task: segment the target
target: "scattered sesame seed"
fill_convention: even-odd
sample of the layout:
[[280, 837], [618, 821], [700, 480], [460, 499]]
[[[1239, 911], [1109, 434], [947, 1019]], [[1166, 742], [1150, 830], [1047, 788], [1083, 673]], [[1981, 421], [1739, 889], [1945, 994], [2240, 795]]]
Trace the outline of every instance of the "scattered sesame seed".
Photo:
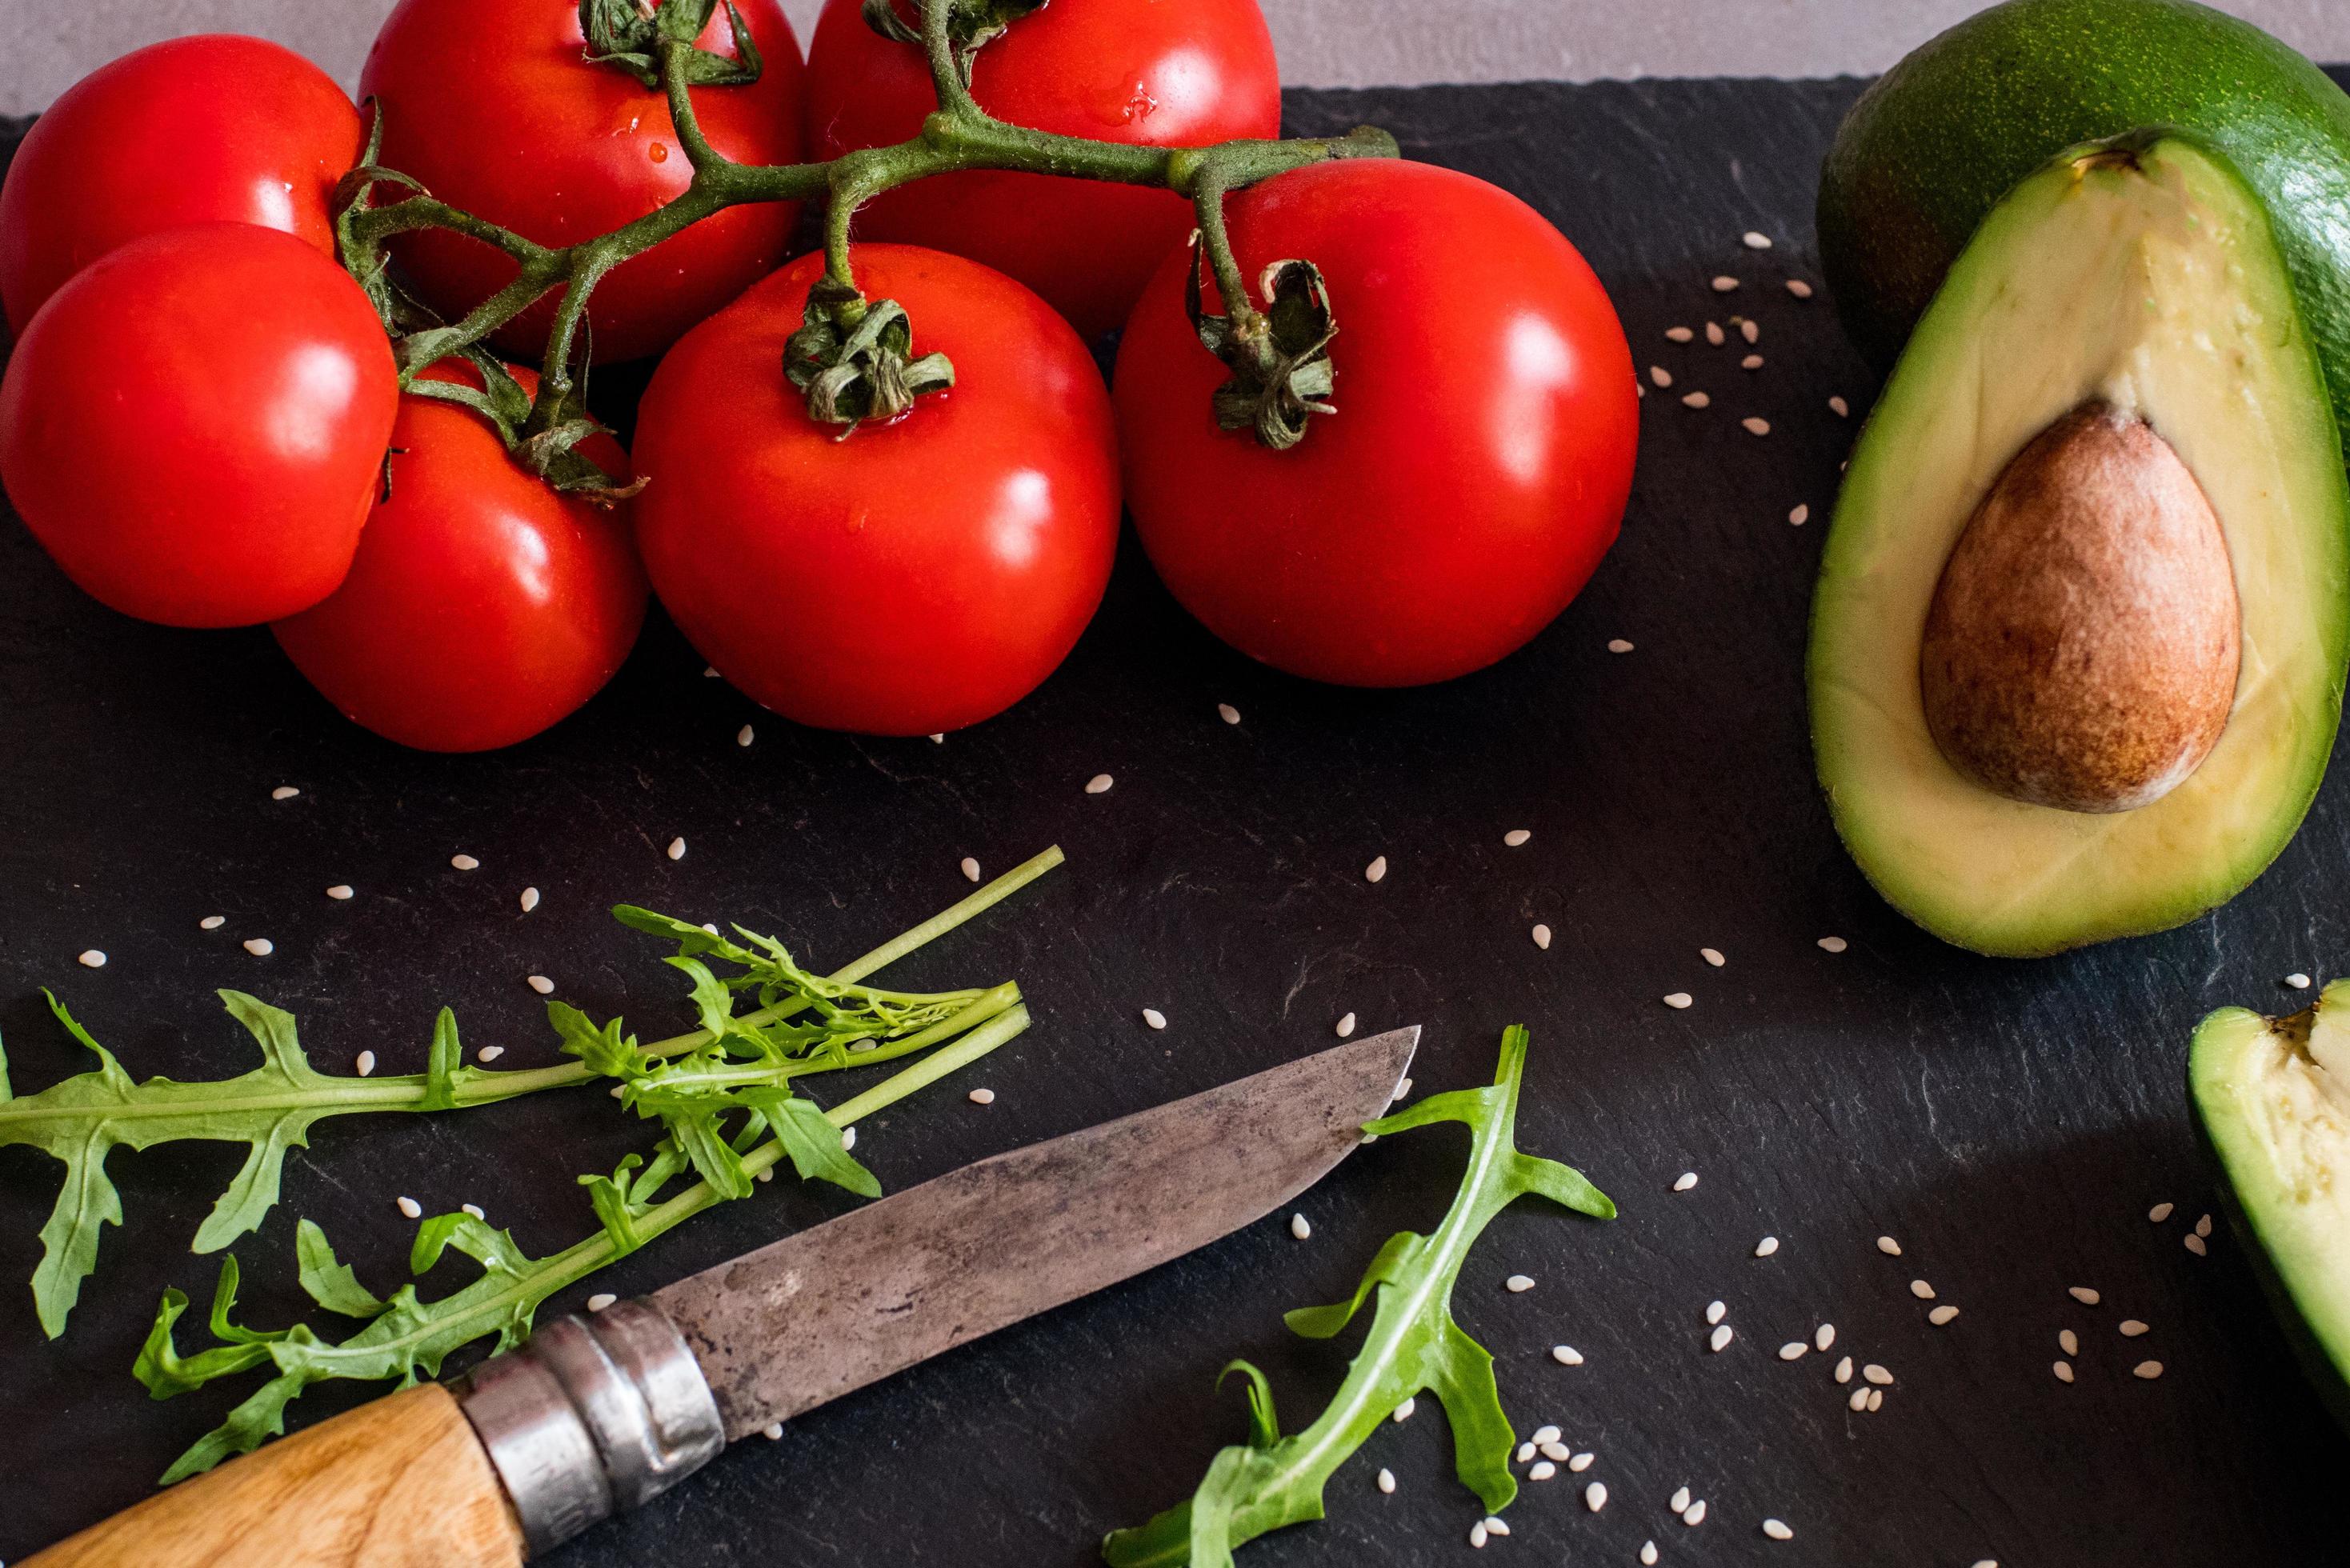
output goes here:
[[257, 957], [269, 956], [274, 950], [274, 943], [265, 937], [246, 940], [242, 945], [248, 953]]
[[1409, 1095], [1414, 1082], [1409, 1075], [1399, 1080], [1393, 1100], [1400, 1100]]
[[681, 860], [685, 855], [687, 848], [686, 840], [681, 836], [672, 837], [666, 849], [667, 857], [673, 861]]
[[296, 797], [301, 793], [297, 787], [287, 785], [279, 785], [271, 790], [271, 800], [276, 801], [282, 801]]
[[1563, 1366], [1578, 1366], [1584, 1364], [1584, 1356], [1576, 1348], [1566, 1345], [1554, 1345], [1551, 1353], [1555, 1360]]
[[1824, 1354], [1832, 1347], [1835, 1339], [1835, 1330], [1833, 1324], [1822, 1323], [1815, 1331], [1814, 1340], [1815, 1348]]
[[1486, 1545], [1489, 1532], [1485, 1524], [1481, 1521], [1471, 1526], [1468, 1537], [1469, 1543], [1473, 1547], [1481, 1549]]
[[355, 895], [355, 889], [348, 884], [337, 884], [325, 888], [326, 897], [338, 901], [350, 900]]
[[2132, 1368], [2133, 1376], [2144, 1380], [2150, 1380], [2160, 1377], [2163, 1371], [2163, 1365], [2159, 1361], [2147, 1360], [2139, 1363]]
[[1909, 1287], [1911, 1293], [1919, 1300], [1933, 1300], [1936, 1294], [1935, 1291], [1929, 1282], [1922, 1279], [1913, 1279], [1910, 1282]]
[[1659, 1552], [1653, 1540], [1645, 1541], [1640, 1550], [1638, 1560], [1646, 1568], [1654, 1568], [1659, 1561]]
[[1519, 828], [1507, 831], [1503, 837], [1506, 846], [1514, 847], [1522, 846], [1531, 839], [1531, 830]]
[[1816, 944], [1820, 949], [1831, 954], [1839, 954], [1848, 950], [1848, 941], [1840, 936], [1830, 935], [1818, 939]]
[[617, 1296], [610, 1293], [598, 1293], [588, 1297], [586, 1303], [587, 1310], [592, 1313], [600, 1312], [615, 1303]]
[[1410, 1417], [1416, 1407], [1416, 1397], [1407, 1397], [1393, 1411], [1391, 1419], [1396, 1422], [1400, 1422]]
[[85, 967], [93, 969], [103, 968], [108, 961], [108, 955], [103, 951], [95, 948], [84, 950], [78, 955], [78, 961]]
[[772, 1441], [780, 1441], [783, 1435], [783, 1424], [779, 1422], [772, 1422], [761, 1430], [764, 1436]]
[[1810, 1346], [1803, 1341], [1791, 1341], [1784, 1344], [1779, 1348], [1778, 1356], [1783, 1361], [1791, 1362], [1800, 1358], [1809, 1352]]
[[1350, 1037], [1356, 1031], [1357, 1021], [1357, 1014], [1349, 1011], [1339, 1019], [1335, 1028], [1336, 1036], [1343, 1039]]
[[421, 1219], [422, 1212], [421, 1206], [414, 1199], [402, 1195], [396, 1199], [396, 1206], [403, 1217], [412, 1220]]
[[357, 1075], [363, 1077], [371, 1075], [377, 1064], [375, 1053], [371, 1050], [362, 1050], [354, 1059], [354, 1067]]
[[1505, 1282], [1505, 1288], [1513, 1293], [1523, 1293], [1534, 1289], [1536, 1282], [1531, 1277], [1521, 1273], [1509, 1276]]
[[1870, 1391], [1866, 1386], [1855, 1387], [1847, 1400], [1847, 1408], [1855, 1412], [1866, 1411]]
[[1218, 702], [1217, 711], [1222, 721], [1229, 725], [1238, 725], [1241, 722], [1241, 712], [1232, 704], [1225, 702]]
[[1669, 1501], [1669, 1510], [1677, 1514], [1681, 1513], [1690, 1506], [1691, 1500], [1690, 1489], [1685, 1484], [1677, 1489]]
[[705, 679], [712, 679], [719, 678], [720, 673], [714, 667], [706, 665], [702, 674]]
[[745, 723], [738, 731], [735, 738], [738, 747], [747, 748], [752, 745], [755, 737], [754, 728], [751, 724]]
[[2183, 1238], [2183, 1244], [2189, 1252], [2198, 1256], [2207, 1255], [2208, 1247], [2204, 1238], [2190, 1232]]
[[2307, 974], [2296, 971], [2284, 977], [2284, 984], [2294, 989], [2307, 989], [2313, 982]]
[[857, 1128], [853, 1126], [843, 1128], [841, 1136], [841, 1141], [844, 1151], [853, 1150], [857, 1140]]
[[1396, 1490], [1396, 1479], [1391, 1469], [1383, 1467], [1378, 1472], [1377, 1481], [1378, 1490], [1384, 1494], [1393, 1494]]
[[1534, 1442], [1528, 1440], [1520, 1444], [1516, 1451], [1513, 1462], [1523, 1464], [1534, 1459], [1538, 1451], [1538, 1447]]
[[1596, 1459], [1596, 1454], [1586, 1451], [1575, 1455], [1566, 1461], [1567, 1467], [1571, 1471], [1580, 1473], [1587, 1469]]
[[1783, 1542], [1793, 1539], [1794, 1532], [1788, 1525], [1774, 1518], [1766, 1518], [1762, 1522], [1762, 1532], [1772, 1540]]
[[480, 860], [469, 854], [460, 853], [452, 857], [450, 863], [452, 867], [461, 871], [470, 871], [479, 867]]
[[1882, 1389], [1868, 1389], [1866, 1403], [1867, 1413], [1875, 1414], [1882, 1408], [1884, 1397]]
[[1669, 371], [1659, 366], [1653, 365], [1649, 368], [1648, 374], [1653, 384], [1659, 389], [1669, 389], [1673, 384], [1673, 379]]
[[1929, 1322], [1936, 1326], [1944, 1326], [1959, 1315], [1960, 1309], [1954, 1305], [1946, 1303], [1934, 1308], [1928, 1315]]
[[1705, 336], [1709, 344], [1714, 347], [1721, 347], [1726, 340], [1723, 329], [1718, 323], [1709, 320], [1704, 327]]
[[2085, 1305], [2093, 1306], [2099, 1304], [2101, 1298], [2099, 1292], [2093, 1288], [2077, 1286], [2068, 1288], [2068, 1293], [2072, 1298]]
[[1539, 950], [1547, 950], [1551, 945], [1553, 934], [1550, 927], [1544, 923], [1536, 923], [1531, 929], [1532, 939]]
[[1587, 1486], [1585, 1492], [1585, 1499], [1587, 1508], [1595, 1513], [1603, 1509], [1607, 1500], [1607, 1490], [1603, 1482], [1594, 1481]]
[[1667, 329], [1665, 336], [1670, 340], [1677, 343], [1690, 343], [1695, 335], [1690, 328], [1679, 325]]
[[1758, 251], [1764, 251], [1772, 248], [1772, 241], [1766, 234], [1753, 231], [1750, 231], [1742, 235], [1742, 244], [1748, 248]]
[[1897, 1240], [1889, 1235], [1880, 1235], [1876, 1241], [1877, 1248], [1880, 1252], [1889, 1256], [1898, 1257], [1901, 1255], [1901, 1249]]
[[935, 732], [929, 734], [928, 738], [933, 744], [943, 744], [945, 734], [941, 732]]
[[1692, 390], [1679, 399], [1683, 405], [1693, 410], [1701, 410], [1710, 406], [1711, 400], [1709, 395], [1701, 390]]
[[1861, 1375], [1865, 1381], [1870, 1384], [1882, 1386], [1890, 1385], [1894, 1380], [1889, 1371], [1880, 1364], [1871, 1363], [1861, 1367]]
[[2199, 1216], [2193, 1228], [2193, 1234], [2200, 1238], [2209, 1238], [2213, 1229], [2212, 1216], [2207, 1212]]
[[1709, 947], [1702, 947], [1699, 950], [1701, 958], [1711, 967], [1720, 968], [1725, 965], [1726, 958], [1719, 950]]
[[1794, 525], [1800, 526], [1807, 522], [1810, 514], [1810, 509], [1807, 504], [1799, 504], [1792, 509], [1788, 514], [1788, 522]]
[[1850, 1383], [1854, 1373], [1854, 1362], [1852, 1357], [1848, 1355], [1839, 1359], [1834, 1373], [1835, 1381], [1841, 1385]]
[[2150, 1325], [2141, 1320], [2130, 1319], [2122, 1322], [2118, 1326], [2120, 1334], [2126, 1337], [2137, 1337], [2149, 1332]]
[[1744, 429], [1756, 437], [1765, 437], [1771, 432], [1771, 426], [1768, 421], [1759, 417], [1750, 416], [1742, 420], [1741, 423]]
[[1718, 1354], [1731, 1344], [1734, 1336], [1733, 1329], [1729, 1325], [1725, 1324], [1714, 1327], [1709, 1341], [1711, 1351]]
[[1113, 786], [1114, 781], [1111, 774], [1103, 773], [1091, 776], [1084, 786], [1085, 792], [1089, 794], [1097, 794], [1107, 793]]
[[1698, 1499], [1679, 1513], [1685, 1526], [1695, 1527], [1703, 1522], [1707, 1512], [1706, 1500]]
[[990, 1088], [982, 1087], [972, 1089], [967, 1096], [971, 1103], [983, 1106], [993, 1104], [995, 1097], [993, 1091]]
[[1693, 1171], [1688, 1171], [1681, 1174], [1672, 1184], [1672, 1189], [1678, 1193], [1692, 1189], [1699, 1182], [1699, 1175]]
[[504, 1053], [504, 1047], [501, 1045], [493, 1044], [481, 1047], [476, 1054], [477, 1060], [485, 1064], [499, 1059]]
[[1774, 1254], [1779, 1249], [1779, 1240], [1774, 1236], [1765, 1235], [1756, 1245], [1753, 1255], [1758, 1258], [1767, 1258]]
[[203, 918], [199, 922], [200, 929], [207, 930], [216, 929], [225, 923], [225, 917], [216, 914]]
[[1999, 1564], [1995, 1559], [1982, 1559], [1972, 1564], [1972, 1568], [1999, 1568]]
[[1726, 1315], [1726, 1303], [1718, 1299], [1710, 1303], [1705, 1313], [1706, 1321], [1710, 1324], [1719, 1324]]
[[2066, 1357], [2078, 1355], [2078, 1339], [2076, 1334], [2070, 1327], [2059, 1331], [2058, 1342]]
[[1538, 1449], [1543, 1445], [1558, 1443], [1563, 1435], [1562, 1428], [1554, 1424], [1545, 1424], [1535, 1430], [1528, 1440]]
[[763, 1183], [772, 1182], [774, 1179], [774, 1168], [770, 1166], [760, 1168], [755, 1174], [754, 1179]]
[[1731, 275], [1716, 275], [1711, 281], [1711, 289], [1718, 294], [1727, 294], [1734, 291], [1740, 286], [1739, 280]]
[[553, 981], [545, 975], [534, 973], [526, 977], [526, 984], [535, 992], [542, 995], [552, 994], [556, 988]]
[[1294, 1212], [1289, 1224], [1290, 1232], [1295, 1239], [1302, 1241], [1310, 1238], [1312, 1234], [1312, 1226], [1303, 1212]]
[[2069, 1361], [2059, 1359], [2053, 1364], [2054, 1374], [2060, 1382], [2069, 1385], [2074, 1381], [2074, 1370]]
[[1829, 409], [1839, 417], [1848, 417], [1849, 408], [1846, 400], [1840, 396], [1832, 396], [1826, 400]]
[[1489, 1515], [1482, 1521], [1490, 1534], [1496, 1537], [1506, 1537], [1511, 1533], [1510, 1529], [1506, 1522], [1496, 1515]]
[[525, 913], [533, 911], [538, 907], [540, 900], [540, 891], [535, 887], [526, 887], [519, 896], [518, 901], [521, 910]]
[[1810, 299], [1814, 294], [1814, 286], [1803, 279], [1793, 278], [1786, 280], [1784, 286], [1789, 293], [1799, 299]]
[[1661, 1000], [1667, 1007], [1678, 1010], [1687, 1009], [1692, 1005], [1693, 999], [1689, 992], [1676, 992], [1666, 994]]
[[982, 876], [982, 867], [975, 857], [966, 857], [960, 861], [960, 868], [968, 880], [973, 883], [980, 882]]
[[2167, 1220], [2174, 1210], [2174, 1204], [2165, 1200], [2155, 1205], [2148, 1210], [2147, 1218], [2150, 1222], [2159, 1224]]
[[1388, 861], [1386, 856], [1382, 855], [1374, 858], [1366, 867], [1363, 874], [1367, 881], [1375, 884], [1382, 881], [1388, 871]]
[[1167, 1020], [1164, 1014], [1157, 1009], [1146, 1007], [1141, 1010], [1141, 1018], [1148, 1027], [1155, 1031], [1166, 1029]]
[[1634, 650], [1635, 645], [1627, 639], [1617, 638], [1610, 639], [1607, 645], [1607, 651], [1613, 654], [1621, 655]]
[[462, 1211], [477, 1220], [485, 1220], [486, 1216], [483, 1209], [478, 1205], [470, 1202], [461, 1205]]
[[1544, 1481], [1554, 1478], [1557, 1472], [1557, 1466], [1552, 1461], [1544, 1459], [1535, 1463], [1528, 1471], [1528, 1480], [1535, 1481]]
[[1751, 372], [1762, 369], [1765, 364], [1764, 357], [1758, 353], [1745, 356], [1741, 360], [1741, 369]]

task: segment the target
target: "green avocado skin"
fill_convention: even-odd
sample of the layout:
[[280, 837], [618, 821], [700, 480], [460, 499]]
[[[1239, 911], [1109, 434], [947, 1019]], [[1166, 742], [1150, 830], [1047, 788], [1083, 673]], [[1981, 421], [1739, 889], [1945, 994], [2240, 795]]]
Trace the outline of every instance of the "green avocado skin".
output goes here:
[[2350, 99], [2307, 59], [2254, 26], [2189, 0], [2012, 0], [1980, 13], [1924, 44], [1867, 89], [1844, 119], [1824, 167], [1816, 215], [1824, 271], [1848, 333], [1881, 370], [1890, 365], [1949, 268], [1984, 216], [2016, 184], [2071, 146], [2151, 126], [2184, 129], [2227, 158], [2265, 206], [2344, 429], [2350, 431]]

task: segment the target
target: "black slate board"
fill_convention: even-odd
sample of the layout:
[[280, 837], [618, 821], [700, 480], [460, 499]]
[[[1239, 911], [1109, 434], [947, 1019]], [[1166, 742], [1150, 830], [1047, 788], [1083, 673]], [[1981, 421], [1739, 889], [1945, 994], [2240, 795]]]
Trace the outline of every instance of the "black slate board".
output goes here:
[[[664, 625], [585, 715], [507, 754], [454, 761], [399, 752], [338, 722], [255, 633], [184, 635], [117, 619], [69, 591], [15, 527], [0, 533], [0, 1017], [20, 1092], [81, 1067], [34, 992], [54, 983], [136, 1075], [239, 1072], [250, 1050], [206, 992], [234, 983], [296, 1010], [319, 1060], [420, 1066], [432, 1008], [453, 1001], [473, 1043], [510, 1042], [509, 1065], [552, 1057], [525, 973], [549, 971], [573, 1002], [648, 1024], [681, 1014], [674, 977], [598, 911], [621, 898], [770, 929], [834, 962], [962, 894], [962, 855], [997, 869], [1057, 840], [1072, 863], [1028, 896], [905, 966], [909, 984], [1021, 980], [1038, 1025], [983, 1068], [993, 1107], [936, 1094], [868, 1125], [858, 1152], [895, 1189], [988, 1153], [1192, 1091], [1327, 1044], [1336, 1017], [1429, 1026], [1415, 1075], [1425, 1089], [1482, 1080], [1504, 1023], [1534, 1026], [1522, 1143], [1583, 1165], [1624, 1207], [1611, 1226], [1522, 1206], [1501, 1219], [1464, 1275], [1461, 1315], [1493, 1351], [1520, 1429], [1550, 1420], [1598, 1459], [1586, 1476], [1528, 1487], [1502, 1553], [1624, 1564], [1653, 1536], [1670, 1563], [2251, 1563], [2338, 1559], [2334, 1484], [2348, 1453], [2298, 1377], [2224, 1229], [2200, 1261], [2179, 1240], [2215, 1197], [2183, 1116], [2180, 1067], [2190, 1025], [2220, 1002], [2288, 1003], [2276, 978], [2350, 951], [2337, 877], [2350, 856], [2350, 794], [2337, 777], [2280, 864], [2232, 907], [2170, 935], [2029, 965], [1972, 959], [1924, 938], [1872, 897], [1837, 846], [1810, 777], [1798, 672], [1813, 560], [1852, 426], [1824, 405], [1871, 389], [1828, 311], [1779, 286], [1809, 276], [1814, 171], [1855, 83], [1690, 82], [1293, 94], [1296, 130], [1385, 122], [1414, 154], [1501, 182], [1555, 219], [1614, 290], [1639, 358], [1715, 396], [1702, 414], [1652, 396], [1626, 535], [1586, 594], [1525, 653], [1446, 689], [1383, 695], [1324, 691], [1256, 670], [1191, 625], [1129, 547], [1100, 618], [1064, 671], [1014, 713], [936, 746], [794, 732], [722, 687]], [[1226, 1357], [1255, 1357], [1302, 1421], [1347, 1354], [1285, 1338], [1280, 1310], [1340, 1294], [1390, 1230], [1433, 1222], [1457, 1175], [1457, 1135], [1382, 1139], [1308, 1197], [1309, 1243], [1276, 1218], [1187, 1260], [816, 1412], [557, 1558], [574, 1567], [666, 1563], [1083, 1564], [1099, 1535], [1179, 1498], [1242, 1420], [1210, 1387]], [[161, 1286], [208, 1293], [215, 1263], [182, 1251], [234, 1157], [183, 1146], [114, 1160], [128, 1211], [67, 1338], [42, 1343], [24, 1289], [57, 1168], [30, 1150], [0, 1150], [0, 1557], [13, 1558], [126, 1504], [233, 1397], [150, 1404], [126, 1371]], [[242, 1255], [253, 1321], [289, 1316], [293, 1219], [317, 1215], [380, 1290], [398, 1281], [409, 1231], [391, 1198], [479, 1202], [536, 1251], [571, 1241], [588, 1220], [572, 1173], [604, 1167], [641, 1135], [576, 1095], [446, 1118], [337, 1122], [290, 1163], [285, 1205]], [[1330, 1520], [1250, 1547], [1253, 1565], [1423, 1562], [1459, 1551], [1479, 1509], [1453, 1479], [1439, 1417], [1380, 1432], [1329, 1490]], [[778, 1186], [632, 1256], [598, 1287], [639, 1292], [838, 1209], [834, 1195]], [[1825, 1356], [1774, 1357], [1822, 1320], [1898, 1377], [1881, 1414], [1851, 1416]], [[1662, 335], [1735, 310], [1762, 322], [1763, 371]], [[1934, 1330], [1907, 1284], [1922, 1274], [1964, 1315]], [[2083, 1337], [2077, 1386], [2051, 1377], [2062, 1327]], [[1703, 1308], [1719, 1296], [1739, 1338], [1708, 1355]], [[1684, 1482], [1711, 1504], [1694, 1531], [1665, 1507]]]

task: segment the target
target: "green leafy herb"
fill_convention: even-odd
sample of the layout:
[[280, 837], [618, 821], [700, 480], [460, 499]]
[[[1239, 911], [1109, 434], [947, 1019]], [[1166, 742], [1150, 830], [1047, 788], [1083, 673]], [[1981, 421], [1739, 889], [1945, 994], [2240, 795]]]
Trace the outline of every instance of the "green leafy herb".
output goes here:
[[1235, 1546], [1276, 1528], [1324, 1517], [1323, 1489], [1329, 1477], [1404, 1400], [1428, 1391], [1440, 1402], [1453, 1436], [1457, 1474], [1492, 1512], [1503, 1509], [1516, 1494], [1508, 1465], [1515, 1438], [1499, 1400], [1491, 1356], [1451, 1316], [1451, 1297], [1469, 1249], [1492, 1218], [1517, 1197], [1534, 1193], [1585, 1214], [1612, 1219], [1616, 1207], [1578, 1172], [1562, 1164], [1516, 1151], [1513, 1130], [1528, 1033], [1514, 1024], [1503, 1035], [1495, 1082], [1486, 1088], [1438, 1095], [1365, 1127], [1380, 1135], [1445, 1121], [1463, 1122], [1472, 1133], [1470, 1159], [1460, 1193], [1433, 1235], [1399, 1232], [1380, 1250], [1349, 1301], [1288, 1313], [1288, 1326], [1309, 1338], [1333, 1337], [1376, 1293], [1373, 1323], [1336, 1395], [1312, 1425], [1289, 1438], [1279, 1437], [1270, 1387], [1261, 1372], [1243, 1361], [1227, 1366], [1248, 1377], [1252, 1430], [1249, 1443], [1221, 1450], [1191, 1499], [1139, 1527], [1114, 1532], [1104, 1542], [1103, 1556], [1115, 1568], [1230, 1568]]

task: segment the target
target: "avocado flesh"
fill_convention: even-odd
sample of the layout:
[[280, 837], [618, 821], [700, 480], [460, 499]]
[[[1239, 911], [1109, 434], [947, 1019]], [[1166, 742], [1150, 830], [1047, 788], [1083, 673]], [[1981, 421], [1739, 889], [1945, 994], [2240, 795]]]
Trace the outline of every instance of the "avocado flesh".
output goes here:
[[2240, 1007], [2215, 1012], [2197, 1030], [2189, 1064], [2189, 1087], [2199, 1125], [2224, 1175], [2230, 1216], [2252, 1259], [2288, 1337], [2338, 1420], [2350, 1427], [2350, 981], [2328, 985], [2310, 1012], [2273, 1021]]
[[[1855, 450], [1825, 545], [1813, 611], [1808, 673], [1816, 765], [1840, 833], [1865, 874], [1890, 901], [1938, 937], [1987, 953], [2023, 957], [2174, 926], [2234, 895], [2276, 856], [2299, 824], [2319, 783], [2339, 717], [2350, 595], [2350, 505], [2334, 424], [2313, 350], [2258, 202], [2224, 164], [2183, 140], [2167, 136], [2063, 159], [2023, 183], [1988, 217], [1921, 320]], [[2132, 811], [2090, 815], [2003, 798], [1963, 778], [1935, 748], [1921, 707], [1918, 654], [1941, 567], [1974, 510], [2014, 455], [2046, 426], [2095, 397], [2146, 418], [2191, 471], [2220, 522], [2241, 610], [2241, 660], [2235, 698], [2220, 739], [2198, 769], [2163, 799]]]

